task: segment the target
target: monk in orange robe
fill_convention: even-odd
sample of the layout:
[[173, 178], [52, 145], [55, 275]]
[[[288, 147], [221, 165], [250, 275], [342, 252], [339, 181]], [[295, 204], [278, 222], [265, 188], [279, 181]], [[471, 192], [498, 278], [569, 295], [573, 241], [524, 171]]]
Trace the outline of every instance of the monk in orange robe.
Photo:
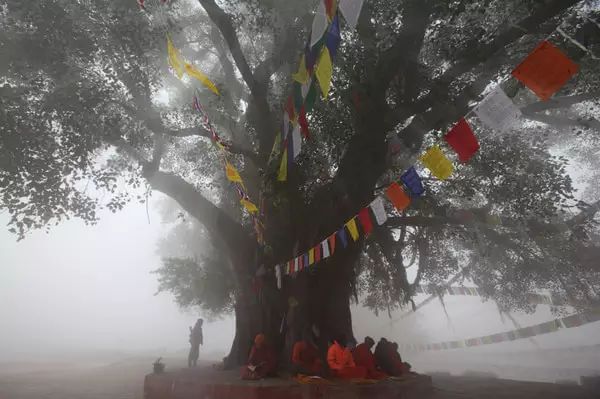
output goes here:
[[255, 337], [254, 344], [249, 355], [248, 364], [242, 367], [241, 374], [242, 379], [249, 380], [257, 380], [271, 376], [275, 373], [276, 367], [276, 356], [270, 345], [266, 342], [266, 338], [264, 334], [259, 334]]
[[363, 367], [357, 366], [354, 361], [351, 352], [346, 346], [346, 337], [342, 334], [333, 340], [333, 344], [328, 348], [327, 359], [328, 365], [333, 375], [333, 376], [344, 379], [351, 379], [366, 378], [367, 370]]
[[356, 366], [364, 367], [367, 371], [367, 378], [372, 379], [379, 380], [387, 378], [389, 376], [387, 374], [377, 368], [375, 358], [371, 350], [375, 344], [374, 340], [370, 337], [366, 337], [363, 343], [359, 344], [353, 351], [353, 358]]
[[292, 356], [292, 369], [294, 374], [317, 375], [321, 375], [323, 367], [317, 348], [311, 341], [309, 333], [305, 332], [302, 340], [295, 343], [293, 347]]

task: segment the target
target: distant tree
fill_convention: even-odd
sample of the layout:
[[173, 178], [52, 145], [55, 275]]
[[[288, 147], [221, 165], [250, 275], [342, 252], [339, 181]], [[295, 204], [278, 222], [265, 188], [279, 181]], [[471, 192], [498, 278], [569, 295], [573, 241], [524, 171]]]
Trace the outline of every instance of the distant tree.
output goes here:
[[[169, 256], [158, 271], [159, 289], [172, 291], [180, 305], [202, 304], [218, 312], [234, 308], [237, 331], [227, 364], [234, 365], [244, 361], [253, 335], [261, 330], [277, 338], [285, 316], [286, 335], [309, 324], [318, 327], [323, 342], [339, 331], [352, 335], [350, 300], [360, 293], [373, 310], [391, 310], [409, 302], [419, 281], [441, 284], [455, 274], [470, 279], [504, 308], [528, 309], [527, 292], [549, 288], [582, 307], [597, 303], [599, 283], [597, 214], [600, 206], [594, 190], [587, 192], [588, 202], [577, 196], [567, 169], [572, 146], [597, 153], [600, 75], [596, 59], [555, 33], [552, 37], [580, 66], [580, 71], [552, 101], [538, 102], [530, 92], [512, 81], [505, 84], [506, 91], [523, 110], [524, 120], [508, 134], [499, 135], [475, 123], [482, 149], [476, 158], [446, 182], [427, 180], [426, 194], [406, 211], [391, 217], [389, 223], [307, 272], [285, 281], [284, 291], [276, 290], [272, 267], [325, 238], [372, 200], [378, 188], [395, 179], [424, 150], [477, 102], [492, 82], [497, 82], [563, 21], [563, 29], [600, 55], [597, 2], [569, 0], [489, 1], [383, 0], [365, 1], [356, 33], [344, 29], [335, 65], [333, 87], [328, 100], [319, 102], [310, 118], [311, 137], [284, 184], [274, 180], [279, 161], [268, 162], [293, 72], [308, 36], [316, 1], [237, 0], [228, 2], [171, 0], [158, 12], [158, 2], [147, 1], [147, 13], [139, 10], [134, 1], [4, 0], [0, 5], [0, 75], [0, 206], [10, 212], [10, 229], [21, 239], [32, 229], [46, 227], [73, 216], [94, 224], [98, 209], [120, 210], [145, 185], [174, 199], [188, 216], [203, 226], [207, 251], [203, 256], [185, 254]], [[176, 79], [166, 65], [165, 28], [186, 57], [215, 80], [222, 94], [219, 98], [203, 88], [200, 98], [221, 134], [233, 143], [231, 150], [254, 200], [264, 196], [265, 250], [257, 245], [248, 216], [242, 214], [209, 137], [190, 105], [194, 84]], [[407, 280], [407, 267], [418, 268], [416, 281]], [[488, 221], [491, 213], [504, 216], [501, 226]], [[397, 155], [387, 150], [396, 139], [402, 144]], [[590, 156], [588, 168], [597, 170], [598, 162]]]

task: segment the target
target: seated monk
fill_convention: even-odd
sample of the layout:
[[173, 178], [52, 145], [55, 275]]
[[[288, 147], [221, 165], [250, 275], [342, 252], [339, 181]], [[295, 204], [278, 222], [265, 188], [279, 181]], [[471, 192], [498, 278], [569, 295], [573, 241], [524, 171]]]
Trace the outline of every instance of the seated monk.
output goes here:
[[242, 379], [249, 380], [256, 380], [271, 376], [275, 373], [276, 363], [276, 356], [273, 350], [267, 342], [264, 334], [259, 334], [255, 337], [254, 344], [250, 353], [247, 365], [242, 367], [241, 374]]
[[356, 366], [351, 353], [346, 346], [346, 337], [342, 334], [334, 339], [333, 344], [328, 348], [327, 359], [328, 365], [332, 372], [333, 376], [345, 379], [366, 378], [367, 370], [363, 367]]
[[390, 354], [390, 347], [391, 343], [384, 338], [381, 338], [376, 347], [374, 353], [374, 355], [377, 367], [389, 375], [395, 375], [395, 370], [391, 355]]
[[370, 379], [380, 380], [388, 377], [388, 375], [377, 368], [376, 364], [375, 357], [371, 351], [371, 349], [375, 344], [374, 340], [370, 337], [366, 337], [363, 343], [359, 344], [353, 351], [353, 358], [356, 365], [363, 367], [367, 370], [367, 378]]
[[411, 367], [409, 363], [403, 362], [401, 357], [398, 351], [398, 344], [394, 342], [390, 346], [390, 355], [394, 370], [394, 376], [398, 376], [403, 375], [409, 372]]
[[322, 374], [322, 364], [317, 347], [311, 342], [310, 332], [304, 332], [302, 340], [296, 342], [293, 347], [292, 356], [292, 370], [294, 374], [301, 374], [313, 376]]

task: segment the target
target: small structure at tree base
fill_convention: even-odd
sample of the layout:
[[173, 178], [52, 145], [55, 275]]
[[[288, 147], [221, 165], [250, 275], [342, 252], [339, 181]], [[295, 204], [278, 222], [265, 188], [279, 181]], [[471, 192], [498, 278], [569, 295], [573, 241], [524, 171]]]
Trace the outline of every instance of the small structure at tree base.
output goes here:
[[256, 381], [244, 381], [240, 379], [238, 370], [228, 371], [221, 371], [208, 368], [193, 368], [158, 374], [150, 374], [145, 377], [144, 386], [144, 399], [199, 399], [204, 398], [219, 399], [287, 399], [346, 398], [384, 399], [391, 398], [413, 399], [428, 397], [432, 390], [432, 382], [431, 377], [425, 375], [413, 374], [402, 380], [381, 381], [376, 383], [357, 383], [342, 381], [327, 383], [301, 384], [290, 378], [273, 378]]

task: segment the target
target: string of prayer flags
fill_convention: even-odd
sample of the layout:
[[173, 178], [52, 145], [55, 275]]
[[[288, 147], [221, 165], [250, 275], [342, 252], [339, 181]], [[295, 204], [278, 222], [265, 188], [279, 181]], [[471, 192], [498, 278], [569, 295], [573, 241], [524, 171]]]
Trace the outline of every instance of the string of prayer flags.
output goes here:
[[530, 53], [526, 59], [512, 71], [512, 75], [530, 89], [542, 100], [547, 100], [563, 86], [578, 70], [578, 66], [556, 47], [548, 41], [544, 41]]
[[359, 234], [355, 218], [352, 218], [345, 224], [353, 240], [353, 241], [357, 241], [359, 237]]
[[402, 211], [408, 207], [411, 201], [409, 196], [405, 192], [400, 185], [393, 181], [386, 190], [386, 194], [388, 198], [392, 203], [398, 211]]
[[387, 213], [386, 213], [382, 198], [378, 196], [378, 197], [373, 200], [370, 205], [370, 207], [375, 217], [376, 223], [379, 225], [381, 225], [387, 221]]
[[464, 163], [468, 162], [471, 158], [478, 150], [480, 146], [472, 130], [467, 121], [463, 117], [459, 121], [444, 137], [446, 141], [454, 150], [458, 155], [460, 161]]
[[358, 214], [358, 218], [362, 227], [363, 231], [367, 237], [372, 231], [373, 227], [369, 212], [369, 208], [362, 208]]
[[207, 76], [192, 65], [188, 63], [185, 63], [185, 70], [188, 75], [198, 80], [199, 81], [210, 90], [217, 95], [221, 95], [215, 85]]
[[504, 132], [512, 128], [521, 115], [521, 113], [519, 109], [500, 87], [496, 87], [475, 107], [474, 112], [485, 125], [499, 132]]
[[226, 176], [229, 181], [236, 183], [242, 183], [242, 180], [240, 175], [236, 168], [227, 161], [225, 161], [226, 165]]
[[420, 158], [423, 163], [431, 172], [434, 176], [441, 180], [447, 179], [452, 173], [454, 168], [452, 162], [446, 158], [439, 146], [436, 145], [432, 147], [424, 154]]
[[318, 80], [321, 90], [323, 97], [327, 98], [331, 83], [332, 73], [332, 60], [328, 49], [325, 45], [322, 50], [318, 61], [315, 70], [315, 74]]
[[339, 0], [339, 8], [350, 30], [354, 30], [357, 24], [364, 0]]
[[178, 78], [181, 79], [184, 73], [183, 63], [180, 56], [179, 52], [173, 44], [171, 38], [167, 35], [167, 47], [169, 64], [175, 72]]
[[424, 192], [424, 188], [420, 177], [414, 167], [410, 167], [406, 172], [401, 175], [400, 179], [408, 189], [412, 197], [417, 197], [421, 196]]

